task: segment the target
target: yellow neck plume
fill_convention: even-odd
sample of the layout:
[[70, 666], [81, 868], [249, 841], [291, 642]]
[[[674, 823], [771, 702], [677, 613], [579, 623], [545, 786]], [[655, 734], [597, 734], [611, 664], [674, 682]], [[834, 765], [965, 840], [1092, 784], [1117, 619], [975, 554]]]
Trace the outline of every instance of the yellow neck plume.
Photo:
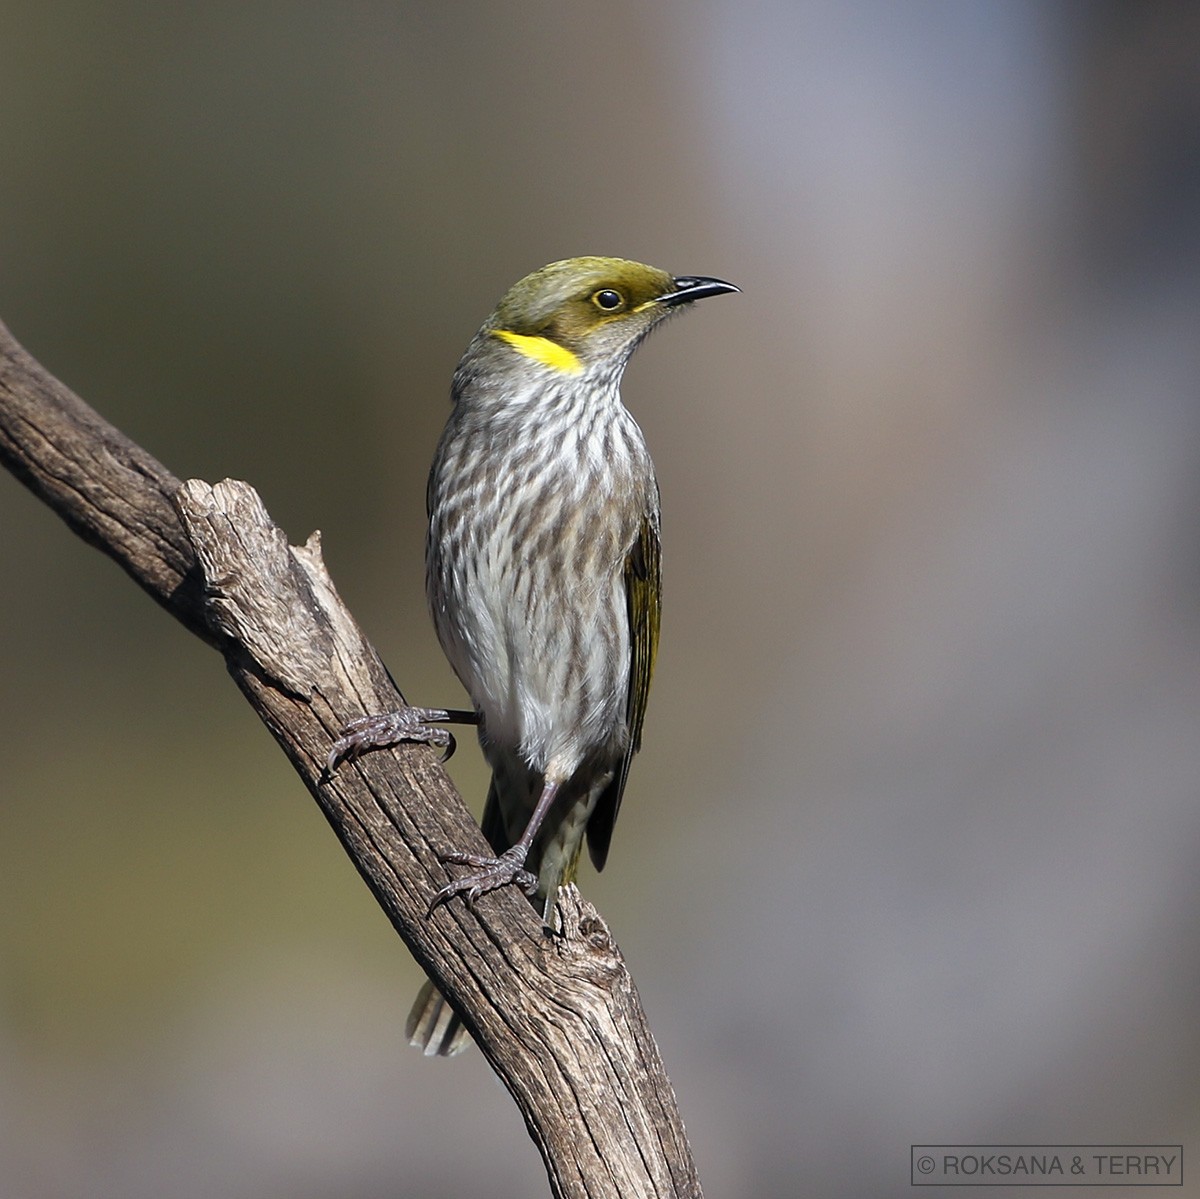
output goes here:
[[524, 335], [502, 329], [493, 330], [493, 335], [509, 344], [519, 353], [552, 369], [568, 374], [580, 374], [583, 368], [581, 361], [572, 351], [545, 337]]

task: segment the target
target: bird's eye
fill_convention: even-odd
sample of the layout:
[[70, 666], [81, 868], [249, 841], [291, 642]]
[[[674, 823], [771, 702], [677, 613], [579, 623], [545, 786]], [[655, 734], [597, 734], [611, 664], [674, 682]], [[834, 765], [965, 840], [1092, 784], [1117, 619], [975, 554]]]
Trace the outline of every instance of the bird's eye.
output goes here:
[[620, 309], [625, 303], [623, 296], [617, 291], [610, 289], [601, 289], [592, 295], [592, 301], [597, 307], [606, 312], [614, 312]]

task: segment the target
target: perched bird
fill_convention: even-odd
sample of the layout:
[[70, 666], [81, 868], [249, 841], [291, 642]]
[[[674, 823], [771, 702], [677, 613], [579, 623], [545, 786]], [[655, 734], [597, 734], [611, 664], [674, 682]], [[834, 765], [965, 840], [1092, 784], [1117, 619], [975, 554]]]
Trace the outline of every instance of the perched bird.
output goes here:
[[[452, 745], [445, 721], [477, 722], [482, 749], [493, 773], [481, 827], [496, 856], [451, 853], [443, 860], [472, 869], [437, 892], [430, 907], [462, 893], [469, 899], [512, 882], [524, 888], [549, 921], [557, 888], [574, 878], [585, 834], [595, 868], [603, 869], [632, 758], [638, 750], [658, 639], [660, 604], [659, 496], [653, 465], [640, 428], [619, 399], [619, 381], [635, 348], [657, 324], [695, 300], [740, 290], [716, 278], [679, 276], [621, 258], [585, 257], [552, 263], [514, 284], [471, 341], [452, 379], [452, 411], [438, 446], [428, 484], [427, 597], [442, 648], [472, 700], [474, 713], [412, 708], [351, 722], [330, 753], [330, 765], [371, 748], [410, 739]], [[467, 1042], [459, 1019], [428, 982], [409, 1017], [408, 1036], [428, 1054], [453, 1054]]]

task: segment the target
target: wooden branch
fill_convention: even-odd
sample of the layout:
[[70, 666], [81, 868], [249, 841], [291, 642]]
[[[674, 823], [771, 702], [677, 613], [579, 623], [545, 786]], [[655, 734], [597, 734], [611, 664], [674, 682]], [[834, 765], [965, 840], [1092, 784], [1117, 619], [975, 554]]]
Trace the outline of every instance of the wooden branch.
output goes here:
[[[328, 777], [322, 767], [334, 736], [354, 716], [396, 708], [402, 698], [337, 594], [322, 561], [317, 533], [302, 548], [291, 547], [250, 486], [237, 482], [183, 482], [105, 421], [27, 355], [0, 323], [0, 460], [86, 540], [102, 549], [184, 625], [223, 652], [233, 679], [280, 744], [408, 948], [463, 1017], [490, 1063], [517, 1103], [547, 1167], [552, 1192], [561, 1197], [701, 1196], [700, 1186], [671, 1088], [625, 964], [600, 915], [570, 886], [559, 893], [560, 935], [549, 935], [524, 897], [512, 888], [483, 897], [474, 910], [456, 899], [426, 918], [428, 899], [449, 877], [437, 854], [448, 847], [488, 849], [433, 752], [421, 745], [370, 754]], [[398, 1031], [390, 1025], [378, 1033], [390, 1042]]]

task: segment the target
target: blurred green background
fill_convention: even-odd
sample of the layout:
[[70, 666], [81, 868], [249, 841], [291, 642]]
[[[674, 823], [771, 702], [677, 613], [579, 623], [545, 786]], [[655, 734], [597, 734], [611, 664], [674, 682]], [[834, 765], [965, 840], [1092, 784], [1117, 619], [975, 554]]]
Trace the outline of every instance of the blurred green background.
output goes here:
[[[668, 1062], [709, 1195], [906, 1195], [912, 1142], [1200, 1142], [1200, 881], [1200, 7], [1163, 3], [798, 3], [792, 0], [161, 5], [6, 1], [0, 8], [0, 318], [47, 367], [180, 476], [249, 479], [295, 543], [320, 527], [333, 578], [414, 702], [461, 700], [424, 613], [421, 543], [425, 478], [458, 354], [507, 285], [547, 260], [592, 252], [733, 279], [745, 294], [700, 308], [642, 349], [624, 385], [660, 468], [667, 570], [664, 639], [646, 733], [605, 874], [581, 876], [624, 948]], [[402, 1025], [419, 974], [283, 759], [208, 651], [7, 476], [0, 478], [0, 729], [0, 1192], [7, 1198], [544, 1194], [542, 1167], [516, 1112], [477, 1054], [430, 1064], [405, 1048]], [[486, 780], [469, 743], [453, 770], [478, 813]]]

